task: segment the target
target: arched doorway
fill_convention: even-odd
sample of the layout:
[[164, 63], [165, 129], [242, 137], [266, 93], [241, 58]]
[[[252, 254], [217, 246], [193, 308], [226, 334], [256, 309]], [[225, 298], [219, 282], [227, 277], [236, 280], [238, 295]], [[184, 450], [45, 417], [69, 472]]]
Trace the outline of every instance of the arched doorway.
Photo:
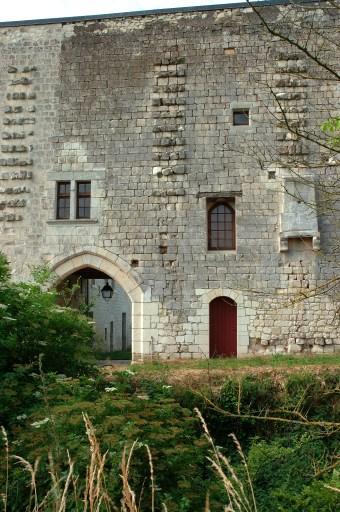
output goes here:
[[[144, 327], [144, 319], [151, 314], [151, 306], [148, 288], [142, 288], [141, 279], [126, 262], [126, 261], [104, 249], [96, 247], [96, 253], [93, 252], [93, 247], [84, 247], [84, 251], [76, 254], [72, 253], [56, 256], [50, 263], [52, 269], [58, 277], [57, 284], [59, 284], [73, 274], [78, 273], [85, 273], [86, 269], [90, 269], [91, 273], [98, 271], [97, 277], [105, 282], [108, 277], [110, 284], [113, 281], [120, 286], [128, 297], [131, 305], [131, 338], [132, 360], [143, 360], [145, 355], [149, 355], [151, 343]], [[109, 339], [110, 333], [107, 334]]]
[[131, 300], [122, 287], [112, 278], [100, 270], [90, 267], [85, 267], [77, 270], [58, 283], [57, 288], [59, 294], [58, 301], [61, 306], [70, 306], [79, 310], [93, 320], [95, 332], [94, 341], [94, 346], [99, 358], [109, 356], [115, 359], [131, 359], [131, 343], [132, 339], [131, 324]]
[[217, 297], [210, 302], [209, 307], [209, 351], [210, 357], [237, 357], [237, 305], [235, 301], [230, 298], [221, 296], [223, 297]]

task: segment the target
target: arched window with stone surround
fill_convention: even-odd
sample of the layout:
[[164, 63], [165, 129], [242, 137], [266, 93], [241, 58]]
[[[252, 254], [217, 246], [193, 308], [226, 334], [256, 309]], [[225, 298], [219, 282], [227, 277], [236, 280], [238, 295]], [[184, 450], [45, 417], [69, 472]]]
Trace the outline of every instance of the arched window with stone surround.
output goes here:
[[234, 199], [216, 199], [208, 204], [208, 250], [233, 250], [236, 248], [235, 239], [235, 216]]

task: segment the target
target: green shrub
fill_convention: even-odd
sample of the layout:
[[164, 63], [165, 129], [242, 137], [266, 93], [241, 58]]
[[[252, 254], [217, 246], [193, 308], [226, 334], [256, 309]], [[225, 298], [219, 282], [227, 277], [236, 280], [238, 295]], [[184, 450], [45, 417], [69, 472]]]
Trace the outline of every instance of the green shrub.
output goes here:
[[92, 349], [93, 329], [86, 318], [74, 310], [57, 306], [57, 296], [55, 292], [44, 291], [41, 285], [36, 283], [31, 284], [25, 283], [13, 284], [8, 279], [8, 265], [5, 258], [1, 255], [0, 263], [0, 374], [11, 372], [18, 365], [32, 365], [37, 366], [39, 357], [43, 358], [43, 367], [45, 371], [54, 371], [71, 375], [75, 375], [90, 368], [89, 364], [93, 362]]
[[5, 282], [8, 281], [10, 275], [10, 271], [8, 262], [5, 256], [0, 252], [0, 285]]
[[331, 450], [326, 438], [322, 439], [315, 433], [307, 435], [282, 437], [271, 442], [267, 442], [263, 440], [254, 442], [248, 453], [248, 462], [259, 509], [264, 512], [270, 512], [274, 510], [280, 512], [332, 512], [339, 509], [340, 503], [340, 494], [326, 488], [324, 484], [332, 482], [328, 471], [319, 480], [315, 473], [317, 466], [327, 459], [326, 454], [330, 455]]
[[[134, 371], [128, 370], [113, 374], [108, 382], [103, 376], [71, 378], [60, 375], [31, 373], [27, 376], [24, 368], [20, 368], [13, 374], [6, 376], [4, 390], [8, 412], [12, 401], [13, 413], [9, 426], [11, 453], [25, 457], [31, 462], [40, 457], [40, 467], [37, 477], [39, 495], [43, 497], [52, 484], [49, 474], [48, 452], [53, 453], [55, 467], [62, 477], [67, 471], [67, 449], [75, 463], [75, 476], [78, 480], [78, 498], [68, 498], [68, 510], [75, 510], [82, 499], [89, 456], [89, 450], [82, 414], [87, 413], [95, 428], [102, 452], [107, 452], [105, 478], [107, 491], [118, 508], [121, 494], [120, 462], [124, 445], [131, 446], [136, 439], [137, 444], [130, 472], [130, 483], [137, 495], [144, 489], [141, 501], [141, 511], [150, 511], [150, 489], [149, 464], [144, 444], [149, 444], [153, 457], [158, 511], [161, 501], [165, 502], [170, 512], [203, 510], [206, 494], [209, 490], [211, 512], [220, 512], [225, 504], [226, 496], [220, 481], [212, 471], [206, 458], [209, 448], [192, 409], [202, 398], [186, 388], [168, 385], [162, 376], [158, 381], [141, 377]], [[335, 466], [339, 443], [334, 431], [325, 431], [317, 427], [284, 423], [278, 427], [276, 422], [224, 416], [206, 407], [204, 413], [210, 431], [216, 432], [215, 440], [222, 453], [231, 459], [237, 474], [246, 483], [245, 469], [228, 435], [237, 429], [242, 438], [242, 447], [246, 454], [259, 512], [333, 512], [339, 508], [339, 495], [325, 486], [339, 486], [339, 478]], [[239, 411], [252, 415], [270, 413], [272, 403], [276, 414], [283, 408], [304, 408], [306, 403], [316, 418], [337, 420], [336, 409], [337, 375], [325, 372], [322, 376], [290, 376], [284, 379], [246, 377], [240, 394], [238, 381], [229, 379], [221, 391], [220, 403], [228, 404], [228, 411], [235, 413]], [[28, 485], [29, 475], [15, 464], [11, 464], [11, 473], [8, 511], [19, 512], [26, 509], [29, 492]], [[5, 467], [0, 464], [0, 492], [4, 487]], [[19, 402], [15, 378], [23, 387]], [[312, 394], [304, 393], [307, 381]], [[219, 398], [215, 389], [215, 401]]]
[[[134, 441], [138, 441], [132, 463], [130, 479], [132, 487], [138, 494], [143, 487], [142, 510], [148, 510], [150, 490], [145, 484], [149, 478], [149, 465], [144, 444], [149, 446], [152, 454], [159, 502], [165, 501], [170, 512], [199, 510], [208, 488], [214, 480], [206, 462], [207, 442], [203, 437], [199, 421], [191, 411], [180, 406], [174, 399], [159, 391], [156, 399], [138, 391], [129, 394], [120, 392], [118, 388], [124, 384], [122, 375], [117, 382], [109, 384], [100, 379], [67, 379], [47, 374], [45, 378], [45, 396], [41, 397], [40, 407], [33, 406], [26, 418], [12, 425], [11, 437], [21, 442], [14, 445], [15, 453], [32, 461], [40, 458], [40, 469], [37, 478], [40, 496], [44, 495], [50, 485], [47, 454], [51, 451], [62, 475], [66, 470], [67, 462], [66, 449], [76, 462], [76, 473], [79, 478], [79, 491], [83, 492], [89, 452], [82, 413], [86, 413], [95, 427], [97, 438], [103, 452], [107, 452], [107, 461], [105, 474], [107, 490], [118, 507], [121, 494], [121, 482], [119, 467], [124, 446], [130, 447]], [[27, 497], [27, 474], [15, 471], [10, 480], [10, 502], [16, 512], [21, 509], [23, 497]]]

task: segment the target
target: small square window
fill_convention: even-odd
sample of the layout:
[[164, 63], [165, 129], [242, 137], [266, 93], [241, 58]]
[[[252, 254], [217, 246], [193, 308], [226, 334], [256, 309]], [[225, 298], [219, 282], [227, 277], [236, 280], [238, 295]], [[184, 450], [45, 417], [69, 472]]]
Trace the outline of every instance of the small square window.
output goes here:
[[233, 125], [236, 126], [242, 126], [249, 125], [249, 109], [238, 109], [233, 111]]

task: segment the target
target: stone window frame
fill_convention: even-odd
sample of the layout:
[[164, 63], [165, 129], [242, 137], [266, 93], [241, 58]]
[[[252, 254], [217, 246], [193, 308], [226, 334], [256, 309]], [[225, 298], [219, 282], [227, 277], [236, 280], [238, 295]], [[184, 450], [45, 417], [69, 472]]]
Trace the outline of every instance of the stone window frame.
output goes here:
[[[79, 184], [86, 183], [91, 183], [91, 191], [92, 189], [92, 184], [91, 180], [75, 180], [68, 180], [56, 181], [56, 188], [55, 211], [55, 221], [85, 221], [92, 220], [92, 215], [93, 213], [90, 205], [90, 217], [79, 217]], [[58, 191], [60, 183], [70, 183], [70, 194], [69, 217], [67, 218], [59, 218], [58, 213]]]
[[[205, 248], [207, 255], [234, 255], [237, 253], [237, 216], [238, 200], [242, 195], [242, 191], [240, 187], [236, 187], [231, 189], [217, 192], [199, 192], [195, 195], [199, 200], [201, 221], [204, 225], [206, 230], [204, 233], [205, 242]], [[226, 200], [234, 200], [235, 220], [235, 249], [231, 249], [211, 250], [208, 249], [208, 202], [212, 202], [217, 199]]]
[[[258, 106], [254, 103], [238, 101], [236, 102], [231, 102], [228, 111], [228, 117], [230, 121], [230, 130], [236, 133], [240, 131], [250, 133], [254, 133], [256, 130], [254, 123], [253, 115], [254, 109]], [[242, 125], [234, 125], [233, 122], [234, 111], [242, 111], [246, 110], [249, 112], [249, 124]]]
[[[106, 174], [105, 169], [95, 169], [91, 171], [65, 171], [61, 172], [55, 171], [48, 172], [49, 191], [50, 203], [53, 209], [50, 214], [50, 218], [47, 222], [47, 224], [91, 224], [98, 223], [98, 219], [100, 211], [100, 198], [102, 195], [102, 190]], [[85, 182], [87, 181], [91, 182], [91, 218], [77, 218], [77, 182]], [[57, 219], [57, 183], [70, 181], [70, 219]]]

